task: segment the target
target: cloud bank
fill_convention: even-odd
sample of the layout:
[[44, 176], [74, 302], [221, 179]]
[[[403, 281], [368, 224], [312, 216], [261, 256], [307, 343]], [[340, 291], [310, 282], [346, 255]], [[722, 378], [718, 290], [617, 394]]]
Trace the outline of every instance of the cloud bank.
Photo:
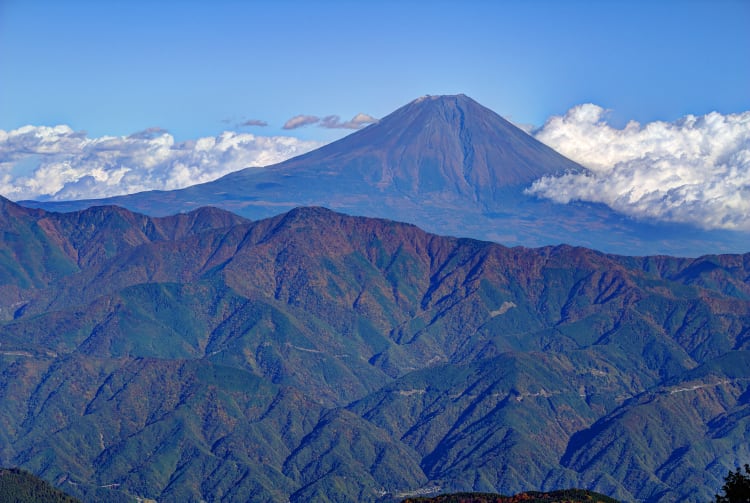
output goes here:
[[620, 130], [606, 123], [606, 110], [592, 103], [573, 107], [563, 116], [552, 117], [533, 135], [539, 140], [591, 170], [586, 174], [569, 174], [558, 177], [545, 177], [535, 182], [527, 192], [562, 203], [578, 200], [603, 203], [617, 211], [642, 220], [661, 220], [690, 223], [709, 229], [750, 230], [750, 112], [724, 115], [714, 112], [698, 117], [689, 115], [675, 122], [654, 122], [644, 125], [632, 121]]
[[207, 137], [178, 143], [166, 130], [152, 128], [124, 137], [109, 136], [89, 139], [85, 133], [75, 132], [66, 124], [54, 127], [27, 126], [11, 131], [0, 130], [0, 194], [13, 200], [31, 199], [56, 200], [98, 198], [153, 189], [170, 190], [213, 180], [230, 172], [252, 166], [270, 165], [319, 147], [321, 143], [288, 137], [264, 137], [245, 133], [225, 132], [215, 137]]
[[[552, 117], [533, 134], [536, 138], [588, 168], [589, 173], [547, 177], [536, 181], [526, 192], [562, 203], [578, 200], [603, 203], [617, 211], [639, 219], [692, 223], [702, 227], [750, 231], [750, 112], [723, 115], [715, 112], [699, 117], [690, 115], [674, 122], [655, 122], [643, 125], [632, 121], [619, 130], [606, 122], [606, 110], [592, 103], [571, 108], [565, 115]], [[167, 130], [151, 128], [127, 136], [91, 138], [62, 124], [56, 127], [27, 126], [11, 131], [0, 130], [0, 194], [11, 199], [59, 200], [104, 197], [153, 189], [170, 190], [208, 181], [245, 167], [270, 165], [319, 147], [321, 143], [288, 137], [266, 137], [236, 132], [225, 132], [217, 136], [177, 143]], [[322, 118], [301, 115], [290, 119], [284, 127], [290, 129], [312, 124], [327, 127], [356, 129], [376, 120], [365, 114], [359, 114], [344, 123], [335, 115]]]

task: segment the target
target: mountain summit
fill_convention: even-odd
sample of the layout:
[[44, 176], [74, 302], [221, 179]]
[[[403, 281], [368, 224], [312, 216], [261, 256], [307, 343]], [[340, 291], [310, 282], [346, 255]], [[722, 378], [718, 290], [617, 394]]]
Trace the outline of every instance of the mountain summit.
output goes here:
[[432, 232], [495, 241], [509, 245], [539, 246], [566, 243], [629, 255], [658, 254], [699, 255], [709, 253], [746, 251], [746, 236], [723, 232], [708, 232], [685, 225], [636, 223], [602, 205], [579, 203], [561, 205], [523, 193], [539, 177], [585, 170], [470, 98], [462, 95], [426, 96], [414, 100], [370, 126], [316, 150], [273, 166], [246, 168], [211, 182], [169, 192], [152, 191], [100, 200], [47, 203], [25, 202], [30, 206], [63, 211], [79, 210], [92, 205], [114, 204], [157, 217], [190, 211], [202, 206], [217, 206], [253, 219], [267, 218], [300, 206], [324, 206], [344, 213], [410, 222]]
[[[383, 192], [390, 190], [415, 198], [439, 194], [449, 198], [468, 198], [489, 203], [499, 189], [513, 186], [526, 185], [543, 176], [568, 171], [578, 171], [584, 168], [539, 142], [497, 114], [461, 93], [454, 96], [425, 96], [415, 100], [368, 127], [338, 141], [274, 167], [278, 171], [312, 174], [319, 176], [362, 180]], [[256, 174], [250, 169], [226, 176], [230, 180], [238, 181]]]
[[[426, 96], [413, 101], [372, 125], [319, 149], [265, 169], [247, 168], [191, 190], [191, 201], [214, 203], [214, 198], [202, 199], [207, 189], [226, 198], [226, 204], [237, 204], [236, 211], [256, 217], [266, 217], [277, 211], [279, 202], [290, 206], [322, 205], [351, 213], [411, 221], [423, 225], [436, 215], [439, 220], [446, 221], [440, 213], [473, 211], [477, 213], [493, 212], [506, 207], [509, 198], [542, 176], [585, 169], [536, 140], [498, 115], [465, 95], [449, 96]], [[274, 212], [257, 212], [261, 208], [273, 208]]]

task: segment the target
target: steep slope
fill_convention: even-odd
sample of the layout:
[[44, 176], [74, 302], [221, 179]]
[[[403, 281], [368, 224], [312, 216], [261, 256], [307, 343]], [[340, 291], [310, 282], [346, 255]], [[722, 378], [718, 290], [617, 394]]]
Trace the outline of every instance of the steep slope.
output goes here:
[[12, 317], [17, 310], [24, 306], [23, 293], [24, 289], [44, 287], [54, 280], [77, 270], [75, 262], [65, 254], [53, 239], [37, 222], [46, 212], [21, 207], [4, 198], [0, 197], [0, 293], [0, 320]]
[[0, 320], [19, 315], [28, 307], [29, 299], [38, 291], [67, 277], [143, 244], [179, 239], [208, 230], [236, 225], [248, 220], [231, 213], [214, 208], [202, 208], [186, 214], [157, 218], [136, 214], [118, 207], [93, 207], [73, 213], [51, 213], [25, 208], [0, 196], [0, 231], [2, 235], [0, 242]]
[[45, 481], [40, 479], [32, 474], [23, 470], [17, 469], [0, 469], [0, 501], [19, 503], [34, 503], [42, 501], [46, 503], [80, 503], [78, 499], [73, 498], [58, 490]]
[[611, 492], [626, 487], [632, 497], [638, 500], [684, 502], [685, 494], [680, 488], [688, 486], [696, 488], [692, 498], [698, 501], [710, 501], [715, 493], [716, 480], [721, 478], [736, 459], [747, 459], [750, 455], [747, 434], [750, 428], [750, 395], [748, 387], [750, 380], [750, 351], [729, 352], [693, 370], [681, 378], [650, 390], [629, 401], [587, 429], [575, 434], [561, 463], [588, 477], [597, 477], [602, 464], [613, 467], [605, 479], [598, 482], [597, 488]]
[[[427, 96], [416, 100], [397, 110], [374, 125], [326, 146], [270, 168], [273, 173], [302, 178], [308, 183], [325, 185], [328, 178], [339, 186], [352, 188], [354, 193], [368, 192], [398, 195], [414, 200], [428, 201], [436, 205], [450, 204], [452, 200], [469, 201], [489, 208], [497, 203], [504, 189], [528, 185], [543, 176], [584, 169], [531, 137], [498, 115], [464, 95], [451, 96]], [[228, 186], [234, 183], [244, 186], [253, 181], [257, 170], [247, 169], [227, 176], [217, 186]], [[305, 204], [314, 201], [309, 195], [299, 194]]]
[[[106, 202], [156, 214], [168, 214], [208, 204], [218, 204], [251, 216], [271, 216], [279, 212], [279, 207], [290, 209], [297, 206], [318, 205], [336, 208], [373, 209], [375, 200], [384, 199], [394, 212], [426, 203], [437, 208], [469, 203], [472, 207], [486, 210], [503, 203], [506, 196], [517, 192], [542, 176], [585, 169], [532, 138], [498, 115], [464, 95], [450, 96], [426, 96], [413, 101], [370, 126], [314, 151], [267, 168], [248, 168], [228, 175], [214, 182], [165, 193], [146, 193], [108, 199]], [[93, 201], [71, 203], [43, 203], [44, 207], [69, 209], [92, 205]]]
[[94, 207], [72, 213], [50, 213], [23, 207], [0, 196], [0, 229], [3, 238], [0, 242], [0, 278], [3, 284], [14, 284], [23, 288], [40, 287], [91, 264], [116, 255], [122, 251], [145, 243], [177, 239], [215, 228], [227, 227], [248, 221], [240, 216], [214, 208], [201, 208], [186, 214], [157, 218], [136, 214], [122, 208], [108, 206]]
[[214, 208], [201, 208], [189, 213], [160, 218], [153, 218], [133, 213], [122, 208], [105, 206], [89, 208], [78, 212], [49, 214], [38, 220], [38, 225], [42, 227], [47, 235], [59, 240], [58, 244], [71, 259], [75, 260], [80, 267], [88, 266], [114, 256], [127, 249], [151, 242], [174, 240], [215, 228], [229, 227], [247, 221], [237, 215]]
[[[382, 220], [351, 217], [320, 208], [302, 208], [254, 223], [212, 209], [158, 220], [117, 208], [94, 208], [70, 215], [20, 209], [9, 203], [19, 232], [37, 226], [50, 251], [69, 258], [75, 269], [25, 290], [26, 307], [0, 327], [0, 464], [23, 466], [49, 479], [81, 488], [81, 497], [103, 491], [161, 500], [266, 501], [373, 501], [419, 490], [476, 490], [507, 493], [568, 487], [592, 488], [622, 499], [656, 501], [667, 495], [689, 501], [718, 488], [726, 469], [743, 460], [748, 384], [745, 373], [750, 340], [750, 256], [709, 256], [696, 259], [618, 257], [576, 247], [508, 248], [493, 243], [436, 236], [411, 225]], [[707, 394], [696, 413], [675, 421], [694, 395], [681, 388]], [[17, 270], [34, 270], [34, 257], [18, 254], [12, 263]], [[683, 455], [689, 443], [700, 456]], [[625, 459], [633, 470], [616, 469]]]

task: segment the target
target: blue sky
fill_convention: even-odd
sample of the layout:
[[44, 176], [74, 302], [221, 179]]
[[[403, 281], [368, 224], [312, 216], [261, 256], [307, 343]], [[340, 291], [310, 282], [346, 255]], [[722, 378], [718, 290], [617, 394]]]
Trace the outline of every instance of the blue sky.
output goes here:
[[339, 138], [424, 94], [466, 94], [522, 127], [543, 142], [590, 169], [589, 174], [540, 179], [528, 191], [564, 204], [578, 200], [600, 202], [634, 218], [688, 222], [702, 227], [750, 231], [750, 0], [629, 0], [365, 1], [115, 0], [0, 0], [0, 194], [11, 199], [88, 199], [153, 189], [170, 190], [212, 180], [240, 168], [272, 165]]
[[[541, 126], [549, 116], [562, 114], [574, 105], [591, 102], [611, 110], [609, 119], [614, 123], [674, 120], [687, 114], [728, 113], [750, 110], [750, 2], [744, 0], [682, 1], [421, 1], [190, 1], [0, 0], [0, 129], [9, 130], [28, 124], [49, 126], [64, 124], [93, 136], [126, 135], [152, 127], [167, 129], [178, 141], [216, 134], [228, 129], [267, 135], [290, 134], [280, 128], [290, 117], [301, 114], [340, 116], [344, 121], [362, 112], [379, 118], [420, 95], [465, 93], [514, 122]], [[300, 138], [327, 142], [348, 132], [312, 126], [293, 131]], [[268, 122], [266, 128], [237, 126], [250, 119]]]

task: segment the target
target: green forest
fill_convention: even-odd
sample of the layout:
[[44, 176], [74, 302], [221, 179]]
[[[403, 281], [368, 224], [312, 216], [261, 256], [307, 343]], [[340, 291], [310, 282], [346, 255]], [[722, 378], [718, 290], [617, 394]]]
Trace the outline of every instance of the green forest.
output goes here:
[[0, 502], [25, 503], [81, 503], [78, 499], [74, 498], [55, 488], [51, 484], [28, 472], [17, 468], [10, 469], [0, 469]]

